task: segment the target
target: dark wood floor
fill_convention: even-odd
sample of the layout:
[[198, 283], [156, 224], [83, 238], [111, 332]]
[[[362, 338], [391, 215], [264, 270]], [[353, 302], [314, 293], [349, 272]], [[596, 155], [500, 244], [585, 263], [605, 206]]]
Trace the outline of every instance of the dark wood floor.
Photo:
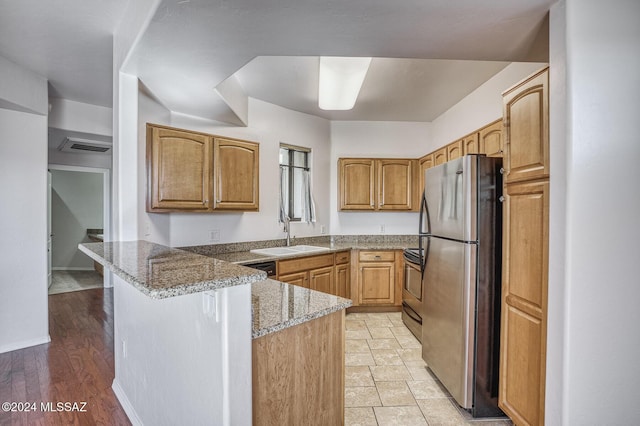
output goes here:
[[[114, 373], [113, 342], [113, 289], [93, 289], [49, 296], [49, 323], [51, 343], [0, 354], [0, 403], [8, 401], [36, 403], [37, 410], [32, 412], [5, 412], [0, 409], [0, 425], [130, 425], [129, 421], [111, 389]], [[41, 412], [41, 402], [52, 402], [54, 406], [59, 402], [79, 403], [86, 402], [86, 412]]]

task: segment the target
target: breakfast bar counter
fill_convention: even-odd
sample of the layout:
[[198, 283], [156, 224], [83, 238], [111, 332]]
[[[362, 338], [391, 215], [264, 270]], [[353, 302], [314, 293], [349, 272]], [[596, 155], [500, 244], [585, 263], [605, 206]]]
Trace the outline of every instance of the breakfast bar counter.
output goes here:
[[80, 244], [81, 250], [113, 272], [114, 296], [114, 341], [115, 375], [112, 388], [133, 424], [336, 424], [342, 422], [344, 414], [344, 310], [352, 304], [351, 300], [269, 279], [264, 272], [210, 257], [143, 241]]

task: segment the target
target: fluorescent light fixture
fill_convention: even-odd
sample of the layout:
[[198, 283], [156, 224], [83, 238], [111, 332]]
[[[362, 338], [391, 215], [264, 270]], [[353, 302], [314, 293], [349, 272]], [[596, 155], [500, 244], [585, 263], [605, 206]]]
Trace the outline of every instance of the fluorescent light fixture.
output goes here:
[[319, 74], [319, 108], [325, 110], [349, 110], [353, 108], [370, 65], [372, 58], [340, 57], [320, 57]]

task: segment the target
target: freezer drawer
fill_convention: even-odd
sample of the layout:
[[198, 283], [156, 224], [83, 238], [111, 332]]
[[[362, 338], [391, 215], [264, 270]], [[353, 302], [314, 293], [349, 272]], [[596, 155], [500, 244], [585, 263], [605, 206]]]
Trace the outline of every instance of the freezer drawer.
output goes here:
[[461, 406], [467, 409], [472, 408], [473, 361], [474, 323], [476, 269], [476, 245], [430, 237], [429, 249], [426, 254], [426, 264], [424, 276], [423, 319], [422, 342], [424, 360]]

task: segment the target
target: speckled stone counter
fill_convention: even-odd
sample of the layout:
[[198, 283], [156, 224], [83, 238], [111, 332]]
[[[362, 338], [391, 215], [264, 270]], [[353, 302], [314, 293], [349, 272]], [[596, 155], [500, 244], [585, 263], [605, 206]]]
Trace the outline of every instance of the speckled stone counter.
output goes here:
[[87, 243], [79, 245], [80, 250], [109, 269], [143, 293], [152, 298], [160, 299], [238, 285], [249, 284], [267, 278], [264, 272], [189, 252], [144, 241]]
[[315, 319], [346, 308], [352, 305], [352, 300], [269, 279], [252, 283], [252, 300], [253, 320], [252, 335], [253, 339], [299, 324]]
[[417, 247], [419, 237], [411, 235], [348, 235], [329, 237], [329, 236], [298, 238], [293, 241], [292, 245], [304, 244], [328, 248], [329, 251], [293, 254], [282, 256], [267, 256], [253, 253], [249, 250], [264, 248], [284, 246], [284, 240], [273, 240], [213, 245], [182, 247], [181, 249], [232, 263], [243, 264], [273, 260], [278, 260], [315, 255], [319, 255], [325, 253], [349, 250], [400, 250], [411, 247]]

